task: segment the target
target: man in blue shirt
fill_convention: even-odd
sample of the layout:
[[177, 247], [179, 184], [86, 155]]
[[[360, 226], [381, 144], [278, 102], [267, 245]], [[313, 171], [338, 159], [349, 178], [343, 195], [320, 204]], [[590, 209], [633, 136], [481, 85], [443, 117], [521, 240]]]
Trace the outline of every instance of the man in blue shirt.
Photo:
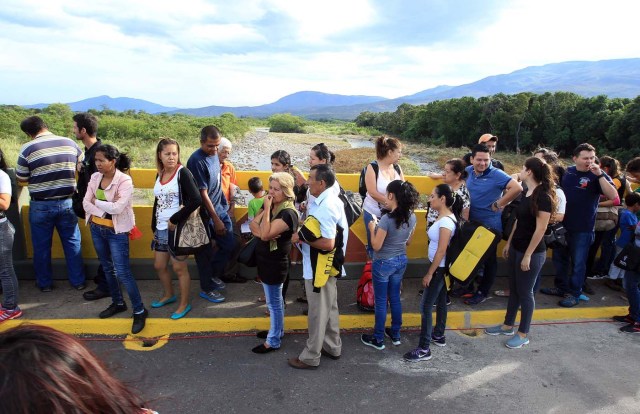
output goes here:
[[[466, 182], [470, 195], [471, 202], [470, 211], [470, 220], [479, 222], [501, 234], [502, 230], [501, 215], [502, 209], [521, 193], [522, 189], [520, 184], [503, 171], [493, 166], [491, 160], [490, 149], [484, 144], [477, 144], [472, 148], [471, 165], [466, 168], [468, 175]], [[483, 269], [483, 276], [476, 292], [471, 298], [465, 300], [465, 304], [474, 305], [484, 302], [494, 282], [497, 271], [497, 248], [493, 246], [484, 263], [479, 269]]]
[[564, 307], [572, 307], [578, 305], [586, 275], [586, 266], [589, 248], [594, 240], [594, 229], [597, 209], [600, 196], [604, 195], [607, 199], [612, 200], [618, 197], [617, 191], [609, 176], [601, 170], [599, 165], [595, 163], [596, 152], [594, 146], [584, 143], [575, 148], [573, 159], [575, 165], [568, 168], [562, 178], [561, 186], [566, 196], [567, 204], [563, 224], [567, 231], [567, 241], [568, 245], [566, 249], [554, 249], [553, 260], [556, 270], [555, 287], [542, 289], [541, 293], [565, 297], [558, 304]]
[[215, 253], [211, 246], [203, 247], [195, 256], [199, 273], [201, 290], [200, 297], [215, 303], [223, 302], [226, 298], [218, 291], [225, 288], [225, 284], [220, 278], [224, 273], [224, 269], [233, 249], [234, 241], [232, 222], [228, 214], [228, 203], [222, 191], [220, 175], [220, 162], [218, 156], [218, 149], [222, 135], [217, 127], [211, 125], [205, 127], [201, 130], [200, 143], [201, 147], [192, 154], [187, 163], [187, 167], [193, 175], [202, 197], [202, 205], [201, 209], [206, 211], [210, 219], [209, 224], [217, 249]]

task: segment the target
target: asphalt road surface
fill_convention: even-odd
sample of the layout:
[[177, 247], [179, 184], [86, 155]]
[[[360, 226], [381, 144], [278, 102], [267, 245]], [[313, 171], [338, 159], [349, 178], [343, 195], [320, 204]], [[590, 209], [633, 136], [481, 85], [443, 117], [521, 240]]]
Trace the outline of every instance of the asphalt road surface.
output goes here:
[[141, 391], [151, 407], [161, 413], [309, 413], [431, 413], [640, 413], [640, 336], [618, 333], [619, 324], [596, 322], [533, 326], [530, 335], [531, 343], [522, 349], [510, 350], [503, 346], [506, 337], [492, 337], [474, 332], [447, 331], [447, 347], [432, 347], [433, 360], [411, 363], [402, 361], [402, 354], [417, 344], [417, 332], [403, 332], [402, 345], [393, 347], [388, 340], [386, 349], [381, 351], [362, 345], [359, 332], [343, 333], [343, 357], [337, 361], [323, 358], [317, 370], [294, 370], [287, 365], [287, 359], [298, 355], [306, 339], [305, 333], [287, 333], [279, 351], [263, 355], [253, 354], [250, 349], [261, 342], [252, 335], [229, 336], [212, 333], [177, 337], [158, 349], [146, 352], [125, 349], [121, 338], [89, 338], [85, 343], [108, 363], [116, 375]]

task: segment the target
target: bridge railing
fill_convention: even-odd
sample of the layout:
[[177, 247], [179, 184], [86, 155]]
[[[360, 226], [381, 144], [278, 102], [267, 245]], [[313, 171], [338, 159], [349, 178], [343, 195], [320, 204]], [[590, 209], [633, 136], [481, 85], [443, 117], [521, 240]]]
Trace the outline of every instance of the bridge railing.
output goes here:
[[[131, 241], [130, 250], [130, 258], [135, 259], [149, 259], [153, 257], [153, 253], [150, 247], [153, 236], [151, 229], [152, 205], [134, 205], [134, 211], [138, 228], [142, 231], [143, 235], [139, 240]], [[12, 222], [20, 222], [22, 227], [18, 232], [14, 248], [15, 252], [14, 257], [18, 259], [25, 259], [33, 257], [29, 219], [28, 191], [22, 186], [19, 201], [19, 218], [15, 210]], [[350, 229], [346, 261], [361, 262], [366, 259], [364, 247], [366, 243], [366, 232], [362, 216]], [[424, 210], [417, 210], [416, 214], [417, 218], [417, 226], [415, 234], [407, 252], [408, 256], [413, 259], [425, 258], [427, 251], [426, 222]], [[152, 189], [155, 183], [156, 171], [152, 169], [134, 169], [130, 171], [135, 189]], [[244, 190], [248, 190], [248, 181], [251, 177], [259, 176], [267, 188], [270, 171], [237, 171], [238, 186]], [[83, 220], [79, 220], [80, 229], [82, 236], [82, 253], [84, 258], [95, 258], [96, 256], [88, 226], [86, 226]], [[430, 193], [434, 187], [440, 181], [422, 176], [406, 176], [407, 180], [416, 186], [421, 195]], [[337, 174], [338, 181], [345, 190], [358, 191], [359, 174]], [[63, 250], [57, 232], [54, 232], [52, 251], [52, 258], [57, 259], [64, 258]], [[240, 223], [246, 220], [247, 206], [235, 206], [235, 219]]]

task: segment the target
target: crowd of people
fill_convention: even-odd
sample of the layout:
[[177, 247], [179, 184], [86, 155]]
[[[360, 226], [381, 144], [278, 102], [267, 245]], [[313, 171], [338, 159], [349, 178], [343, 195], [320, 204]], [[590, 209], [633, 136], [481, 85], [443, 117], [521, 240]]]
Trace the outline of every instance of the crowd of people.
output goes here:
[[[443, 174], [432, 176], [442, 180], [430, 193], [427, 213], [428, 257], [421, 293], [422, 326], [417, 347], [403, 356], [408, 362], [431, 359], [430, 345], [446, 346], [445, 329], [449, 296], [460, 297], [471, 307], [484, 302], [490, 294], [497, 273], [498, 251], [493, 246], [473, 279], [450, 290], [447, 275], [447, 249], [461, 222], [472, 220], [502, 234], [504, 208], [513, 204], [515, 218], [502, 253], [508, 264], [509, 289], [500, 293], [509, 297], [503, 324], [485, 329], [488, 335], [508, 335], [507, 348], [519, 348], [529, 343], [529, 331], [547, 248], [543, 237], [550, 224], [562, 222], [567, 231], [567, 247], [553, 248], [554, 286], [542, 288], [540, 293], [562, 297], [558, 305], [571, 308], [588, 299], [586, 277], [609, 277], [613, 286], [627, 291], [629, 314], [614, 318], [625, 324], [620, 331], [640, 334], [640, 273], [622, 270], [612, 264], [614, 256], [629, 242], [640, 246], [640, 231], [636, 214], [640, 209], [640, 194], [631, 192], [628, 182], [640, 179], [640, 157], [628, 162], [624, 176], [617, 161], [610, 157], [597, 158], [594, 146], [584, 143], [575, 148], [572, 165], [564, 169], [554, 151], [542, 148], [525, 161], [520, 172], [510, 177], [495, 158], [498, 137], [484, 133], [466, 158], [446, 161]], [[75, 137], [84, 144], [84, 152], [73, 139], [53, 135], [40, 117], [34, 115], [21, 122], [21, 129], [32, 139], [20, 149], [15, 176], [27, 185], [31, 199], [29, 216], [36, 284], [43, 293], [52, 291], [51, 246], [54, 227], [61, 237], [71, 287], [85, 291], [87, 284], [81, 252], [78, 216], [88, 225], [99, 262], [95, 289], [82, 292], [86, 301], [111, 297], [111, 304], [98, 315], [103, 319], [128, 310], [122, 291], [124, 287], [132, 307], [132, 334], [143, 332], [148, 314], [129, 263], [129, 240], [137, 229], [132, 205], [133, 183], [128, 173], [132, 160], [113, 145], [104, 145], [97, 137], [98, 121], [91, 113], [80, 113], [73, 116]], [[266, 189], [259, 177], [250, 178], [249, 229], [256, 241], [255, 252], [258, 273], [271, 322], [269, 330], [257, 333], [264, 341], [251, 350], [259, 355], [278, 350], [282, 345], [286, 293], [292, 264], [301, 251], [304, 296], [298, 300], [308, 302], [308, 341], [299, 356], [288, 361], [293, 368], [312, 369], [319, 365], [322, 356], [337, 360], [341, 354], [336, 280], [344, 274], [344, 261], [349, 232], [340, 186], [332, 166], [336, 155], [323, 143], [310, 148], [308, 177], [292, 165], [290, 155], [282, 149], [271, 155], [272, 174]], [[234, 167], [228, 160], [232, 144], [211, 124], [200, 131], [200, 146], [182, 165], [179, 142], [163, 137], [157, 145], [152, 223], [154, 262], [161, 288], [149, 307], [177, 306], [170, 319], [183, 319], [191, 310], [190, 279], [186, 257], [171, 250], [177, 226], [197, 214], [212, 240], [194, 251], [200, 281], [199, 298], [215, 303], [224, 302], [225, 283], [240, 278], [233, 266], [242, 244], [234, 234], [233, 207], [238, 184]], [[363, 215], [367, 237], [366, 250], [372, 265], [376, 320], [371, 334], [362, 334], [362, 343], [380, 351], [387, 336], [393, 345], [401, 345], [402, 309], [400, 293], [407, 262], [406, 249], [416, 229], [419, 194], [398, 165], [403, 146], [397, 138], [383, 136], [376, 139], [376, 159], [366, 167]], [[15, 192], [5, 171], [7, 165], [0, 151], [0, 254], [11, 259], [14, 229], [5, 216]], [[0, 310], [0, 322], [20, 317], [17, 279], [10, 259], [1, 261], [0, 274], [4, 296]], [[613, 229], [597, 230], [598, 208], [613, 208], [620, 216]], [[178, 280], [179, 294], [174, 289], [169, 263]], [[391, 326], [385, 328], [388, 302], [391, 310]], [[434, 305], [436, 312], [435, 328], [431, 317]], [[600, 260], [594, 261], [598, 246], [601, 251]], [[522, 313], [516, 330], [517, 311]]]

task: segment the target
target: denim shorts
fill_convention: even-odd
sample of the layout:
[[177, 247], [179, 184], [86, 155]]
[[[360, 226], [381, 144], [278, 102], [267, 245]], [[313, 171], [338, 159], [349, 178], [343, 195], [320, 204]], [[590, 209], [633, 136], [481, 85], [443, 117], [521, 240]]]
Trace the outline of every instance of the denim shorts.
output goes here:
[[151, 243], [151, 248], [153, 251], [164, 252], [169, 252], [168, 241], [168, 228], [163, 230], [156, 230], [154, 234], [154, 238]]

